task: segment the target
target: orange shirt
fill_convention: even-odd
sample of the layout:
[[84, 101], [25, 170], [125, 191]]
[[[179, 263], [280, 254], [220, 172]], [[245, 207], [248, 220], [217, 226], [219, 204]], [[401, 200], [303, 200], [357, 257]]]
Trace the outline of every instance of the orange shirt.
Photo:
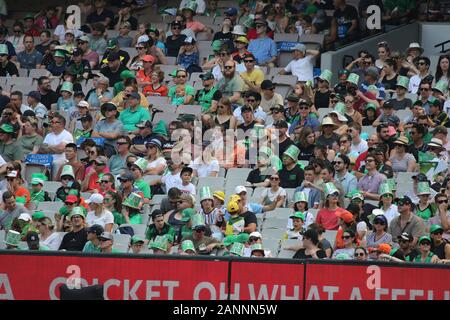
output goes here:
[[136, 78], [140, 80], [142, 82], [151, 82], [151, 76], [152, 72], [151, 71], [149, 75], [146, 75], [144, 69], [141, 69], [137, 72], [136, 77]]
[[16, 197], [25, 197], [26, 201], [25, 206], [27, 208], [29, 208], [30, 200], [31, 199], [29, 191], [25, 188], [23, 187], [19, 187], [15, 194]]
[[143, 94], [146, 96], [167, 96], [168, 94], [168, 90], [167, 86], [162, 85], [159, 87], [155, 89], [153, 86], [154, 85], [148, 85], [143, 88]]

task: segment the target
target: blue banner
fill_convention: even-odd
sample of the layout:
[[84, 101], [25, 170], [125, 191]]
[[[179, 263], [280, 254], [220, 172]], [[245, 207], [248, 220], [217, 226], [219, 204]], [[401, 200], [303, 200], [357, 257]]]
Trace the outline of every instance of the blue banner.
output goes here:
[[277, 50], [280, 52], [291, 52], [294, 46], [295, 46], [301, 42], [293, 42], [287, 41], [283, 41], [281, 42], [277, 42]]
[[77, 146], [80, 146], [85, 140], [89, 139], [94, 141], [97, 145], [102, 146], [104, 145], [105, 139], [100, 137], [90, 137], [88, 138], [84, 137], [80, 137], [77, 141]]
[[42, 165], [47, 167], [51, 167], [53, 159], [53, 156], [50, 154], [30, 154], [26, 156], [25, 163], [30, 164], [35, 164]]

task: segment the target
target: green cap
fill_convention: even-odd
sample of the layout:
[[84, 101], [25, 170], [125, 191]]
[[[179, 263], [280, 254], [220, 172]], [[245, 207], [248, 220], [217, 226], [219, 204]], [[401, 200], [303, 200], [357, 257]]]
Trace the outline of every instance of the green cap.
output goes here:
[[72, 166], [70, 165], [65, 165], [62, 167], [61, 176], [61, 177], [66, 176], [70, 176], [75, 179], [74, 171]]
[[318, 12], [318, 8], [314, 5], [310, 4], [306, 9], [304, 12], [305, 16], [306, 15], [314, 14]]
[[343, 252], [338, 254], [335, 257], [336, 260], [348, 260], [352, 258], [349, 255], [349, 254]]
[[32, 185], [36, 185], [39, 184], [44, 185], [44, 181], [47, 181], [48, 179], [46, 175], [42, 173], [33, 173], [31, 176], [31, 183]]
[[129, 70], [125, 70], [120, 73], [120, 78], [123, 80], [130, 78], [131, 78], [135, 79], [136, 77], [135, 73]]
[[302, 220], [303, 221], [305, 221], [305, 216], [302, 212], [298, 211], [296, 212], [292, 215], [290, 217], [291, 219], [298, 218]]
[[448, 85], [447, 82], [443, 81], [438, 81], [433, 87], [432, 89], [441, 92], [443, 94], [447, 93], [448, 89]]
[[375, 111], [377, 108], [375, 104], [371, 102], [367, 103], [365, 106], [365, 110], [372, 109]]
[[206, 227], [206, 226], [203, 215], [201, 214], [197, 214], [197, 213], [193, 215], [192, 214], [191, 220], [192, 218], [192, 229], [194, 230], [199, 228], [203, 228]]
[[426, 181], [422, 182], [418, 182], [418, 190], [417, 195], [430, 195], [431, 193], [431, 191], [429, 183]]
[[393, 194], [392, 189], [391, 189], [389, 184], [385, 182], [386, 183], [381, 183], [379, 187], [379, 195], [382, 196], [386, 194], [394, 195]]
[[82, 207], [77, 206], [72, 209], [68, 216], [69, 221], [70, 220], [75, 216], [80, 216], [84, 219], [85, 219], [85, 215], [84, 211]]
[[183, 252], [187, 252], [189, 250], [193, 251], [194, 253], [196, 252], [194, 244], [191, 240], [185, 240], [181, 243], [181, 247]]
[[213, 195], [209, 186], [204, 186], [206, 187], [202, 187], [200, 191], [200, 202], [202, 202], [204, 200], [211, 199], [209, 200], [214, 200]]
[[[345, 117], [345, 112], [346, 108], [344, 103], [342, 102], [337, 102], [334, 108], [334, 111], [338, 112], [340, 115]], [[341, 121], [340, 118], [339, 120]]]
[[71, 92], [69, 93], [73, 94], [73, 83], [69, 82], [65, 81], [67, 82], [63, 82], [63, 83], [60, 90], [61, 92], [64, 91]]
[[255, 251], [261, 251], [265, 256], [265, 252], [261, 243], [256, 243], [252, 245], [251, 246], [251, 253], [253, 253]]
[[66, 54], [65, 51], [60, 50], [56, 50], [54, 55], [55, 57], [66, 58]]
[[308, 197], [307, 199], [306, 193], [305, 193], [301, 191], [298, 191], [294, 193], [294, 203], [301, 202], [308, 202]]
[[141, 171], [143, 173], [145, 172], [148, 164], [148, 161], [144, 158], [137, 158], [137, 160], [132, 164], [138, 167]]
[[297, 161], [299, 156], [300, 152], [299, 148], [294, 145], [290, 145], [287, 150], [282, 154], [288, 156], [295, 161]]
[[36, 221], [36, 220], [46, 217], [46, 215], [41, 211], [35, 211], [32, 216], [32, 220]]
[[375, 85], [370, 85], [367, 87], [367, 91], [368, 91], [376, 95], [377, 95], [379, 90], [378, 89]]
[[144, 243], [144, 240], [138, 235], [134, 235], [133, 237], [132, 235], [131, 241], [131, 245], [132, 245], [136, 244], [140, 242], [140, 243]]
[[197, 13], [196, 12], [198, 6], [196, 2], [195, 1], [191, 1], [186, 4], [186, 6], [181, 10], [189, 10], [193, 12], [193, 13]]
[[437, 231], [444, 231], [443, 227], [442, 226], [437, 224], [433, 224], [432, 226], [431, 224], [430, 230], [430, 234], [435, 233]]
[[350, 73], [347, 79], [347, 82], [349, 82], [357, 86], [358, 86], [359, 79], [359, 75], [354, 73]]
[[231, 253], [235, 255], [240, 256], [240, 257], [244, 255], [244, 251], [245, 247], [244, 244], [238, 242], [234, 242], [230, 250], [230, 254]]
[[239, 233], [241, 234], [237, 235], [236, 242], [243, 243], [247, 243], [249, 239], [249, 234], [244, 232], [245, 233]]
[[329, 182], [325, 184], [324, 189], [325, 196], [328, 197], [329, 195], [338, 192], [336, 193], [340, 194], [338, 189], [336, 187], [332, 182]]
[[[323, 70], [319, 77], [319, 78], [328, 82], [328, 84], [331, 84], [331, 79], [333, 74], [330, 70], [326, 69], [324, 70]], [[316, 8], [315, 6], [312, 7]]]
[[24, 18], [24, 20], [31, 19], [35, 20], [34, 19], [34, 14], [30, 13], [27, 13]]
[[180, 213], [182, 213], [182, 217], [181, 221], [186, 222], [188, 222], [192, 217], [192, 216], [196, 214], [196, 211], [192, 208], [186, 208]]
[[14, 133], [14, 128], [12, 127], [13, 126], [7, 123], [5, 123], [1, 125], [0, 128], [1, 131], [7, 133]]
[[399, 86], [404, 87], [402, 88], [408, 89], [409, 87], [409, 78], [404, 76], [400, 76], [400, 74], [397, 78], [397, 82], [396, 85]]
[[118, 43], [116, 39], [114, 37], [113, 39], [109, 39], [107, 43], [107, 49], [112, 49], [116, 48], [116, 47]]
[[129, 208], [139, 209], [141, 208], [141, 204], [143, 200], [141, 196], [138, 194], [134, 192], [133, 192], [128, 195], [128, 196], [124, 201], [122, 204], [124, 206], [131, 207]]
[[156, 236], [154, 240], [151, 242], [150, 247], [152, 249], [158, 249], [167, 252], [168, 248], [168, 241], [166, 237], [167, 236]]
[[80, 197], [80, 192], [76, 189], [70, 189], [68, 193], [68, 195], [74, 195], [78, 197], [79, 195]]
[[359, 199], [363, 201], [364, 199], [364, 197], [361, 191], [357, 190], [353, 190], [351, 191], [345, 195], [346, 198], [355, 199]]
[[254, 28], [255, 24], [254, 19], [255, 18], [254, 14], [249, 14], [242, 24], [244, 27], [249, 28], [249, 29]]
[[172, 71], [169, 75], [173, 77], [176, 77], [177, 75], [177, 69], [176, 69]]
[[6, 236], [6, 238], [5, 242], [7, 245], [14, 246], [18, 246], [21, 240], [21, 234], [18, 232], [13, 230], [9, 230]]
[[0, 44], [0, 55], [9, 55], [9, 53], [8, 48], [6, 44]]
[[220, 51], [222, 47], [223, 44], [221, 40], [214, 40], [212, 43], [211, 47], [214, 52]]
[[419, 238], [418, 244], [420, 244], [422, 241], [427, 240], [430, 242], [431, 242], [431, 238], [428, 236], [423, 236]]
[[193, 114], [181, 114], [178, 118], [179, 121], [184, 122], [194, 122], [196, 118], [197, 117]]
[[236, 242], [237, 242], [237, 235], [228, 235], [223, 241], [224, 246], [228, 247], [229, 246]]
[[265, 146], [261, 147], [260, 146], [259, 153], [265, 154], [267, 157], [271, 157], [272, 155], [272, 151], [269, 147]]

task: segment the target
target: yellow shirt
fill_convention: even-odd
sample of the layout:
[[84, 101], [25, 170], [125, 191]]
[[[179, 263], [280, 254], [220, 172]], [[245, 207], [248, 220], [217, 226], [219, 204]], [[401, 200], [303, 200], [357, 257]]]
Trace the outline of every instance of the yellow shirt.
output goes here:
[[[122, 112], [124, 108], [123, 103], [123, 98], [124, 92], [122, 91], [118, 93], [110, 102], [116, 105], [119, 112]], [[149, 103], [146, 97], [140, 92], [139, 93], [141, 97], [140, 105], [144, 107], [144, 108], [148, 108], [149, 107]]]
[[[264, 74], [261, 69], [257, 68], [254, 68], [251, 73], [246, 72], [240, 73], [241, 77], [246, 80], [247, 80], [255, 85], [259, 87], [264, 79]], [[246, 84], [246, 89], [248, 89], [248, 87]]]

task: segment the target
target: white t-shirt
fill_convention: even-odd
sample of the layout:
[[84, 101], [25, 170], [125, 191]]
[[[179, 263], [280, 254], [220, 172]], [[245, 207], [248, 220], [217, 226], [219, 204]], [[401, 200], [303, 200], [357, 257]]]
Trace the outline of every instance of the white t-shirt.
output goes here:
[[[63, 130], [60, 134], [56, 135], [56, 134], [52, 132], [46, 135], [43, 142], [44, 144], [48, 144], [50, 146], [54, 146], [58, 145], [63, 142], [67, 144], [69, 143], [73, 143], [74, 141], [72, 134], [70, 134], [67, 130]], [[59, 161], [66, 160], [65, 154], [64, 152], [60, 154], [53, 154], [53, 160], [55, 161]]]
[[175, 174], [171, 174], [170, 172], [161, 177], [161, 181], [166, 187], [166, 192], [168, 192], [172, 187], [180, 188], [182, 184], [182, 179], [181, 181], [180, 173]]
[[42, 241], [41, 239], [40, 243], [41, 245], [45, 245], [46, 246], [51, 250], [58, 250], [62, 240], [61, 236], [58, 233], [54, 232], [46, 239]]
[[182, 193], [189, 193], [194, 196], [196, 196], [196, 190], [195, 186], [191, 183], [190, 183], [186, 186], [185, 186], [181, 184], [178, 188]]
[[[66, 43], [65, 38], [65, 34], [67, 30], [66, 30], [64, 25], [59, 25], [55, 28], [54, 35], [59, 37], [59, 41], [61, 44], [65, 44]], [[77, 38], [83, 35], [83, 32], [77, 29], [76, 30], [72, 30], [74, 33], [75, 38]]]
[[384, 215], [386, 218], [388, 222], [388, 225], [390, 225], [391, 221], [396, 217], [400, 215], [398, 211], [398, 207], [394, 204], [392, 204], [384, 213]]
[[297, 77], [299, 81], [306, 81], [310, 80], [312, 81], [314, 80], [313, 75], [313, 67], [314, 57], [312, 56], [307, 56], [305, 57], [297, 60], [293, 60], [286, 66], [284, 70], [291, 73]]
[[280, 187], [276, 192], [273, 192], [271, 188], [266, 188], [262, 191], [261, 196], [262, 199], [265, 199], [267, 196], [270, 202], [270, 203], [274, 202], [278, 196], [285, 196], [286, 198], [286, 191], [284, 188]]
[[197, 158], [194, 160], [195, 161], [190, 163], [189, 168], [190, 166], [193, 170], [197, 170], [197, 173], [198, 177], [208, 177], [213, 172], [219, 172], [220, 169], [218, 160], [216, 159], [210, 159], [212, 160], [208, 164], [204, 163], [202, 159], [201, 158]]
[[362, 139], [358, 145], [354, 145], [352, 142], [351, 148], [351, 152], [354, 153], [358, 153], [358, 155], [368, 150], [368, 145], [366, 141], [363, 140]]
[[86, 218], [86, 222], [88, 226], [91, 226], [95, 224], [101, 225], [103, 227], [108, 224], [113, 223], [114, 223], [114, 217], [112, 213], [108, 210], [104, 209], [100, 217], [96, 216], [94, 211], [89, 211]]
[[149, 162], [146, 169], [148, 170], [153, 169], [161, 165], [164, 165], [165, 168], [167, 165], [166, 161], [163, 157], [159, 157], [153, 161]]
[[418, 89], [423, 78], [420, 77], [420, 75], [415, 75], [410, 78], [408, 91], [411, 93], [416, 94], [418, 93]]

